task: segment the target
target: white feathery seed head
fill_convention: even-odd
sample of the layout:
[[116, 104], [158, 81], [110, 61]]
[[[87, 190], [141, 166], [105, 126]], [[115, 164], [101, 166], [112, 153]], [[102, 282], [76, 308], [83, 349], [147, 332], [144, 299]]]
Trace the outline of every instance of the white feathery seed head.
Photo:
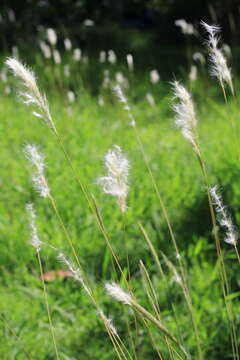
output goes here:
[[159, 82], [160, 78], [160, 76], [158, 70], [154, 69], [150, 71], [150, 80], [152, 84], [155, 84]]
[[127, 99], [122, 90], [122, 89], [118, 83], [117, 85], [113, 87], [113, 90], [117, 97], [119, 101], [119, 102], [124, 104], [124, 110], [126, 110], [129, 118], [130, 120], [130, 126], [134, 127], [136, 126], [136, 122], [133, 115], [132, 114], [131, 109], [128, 103]]
[[134, 63], [132, 54], [127, 54], [126, 57], [128, 67], [129, 71], [133, 71], [134, 69]]
[[116, 72], [115, 76], [116, 82], [124, 88], [128, 88], [129, 87], [129, 83], [127, 78], [126, 78], [122, 72]]
[[106, 57], [107, 57], [106, 51], [102, 50], [101, 50], [99, 54], [99, 61], [100, 63], [104, 63], [106, 61]]
[[72, 48], [72, 44], [70, 39], [69, 38], [65, 38], [64, 40], [64, 44], [66, 51], [70, 51]]
[[29, 144], [25, 146], [25, 153], [28, 159], [32, 164], [35, 168], [35, 173], [33, 177], [32, 178], [33, 183], [35, 188], [40, 195], [40, 196], [45, 198], [50, 196], [50, 190], [47, 183], [44, 172], [45, 165], [44, 162], [44, 158], [42, 154], [38, 152], [36, 146]]
[[197, 75], [198, 71], [197, 70], [197, 66], [193, 65], [192, 65], [190, 69], [189, 75], [187, 76], [189, 76], [189, 80], [192, 82], [195, 82], [197, 79]]
[[223, 204], [222, 198], [217, 186], [216, 186], [208, 188], [210, 192], [212, 199], [212, 201], [218, 215], [218, 219], [220, 226], [221, 226], [226, 229], [225, 234], [224, 240], [225, 242], [230, 244], [236, 246], [238, 238], [235, 228], [226, 208]]
[[128, 182], [129, 166], [129, 162], [125, 156], [124, 156], [120, 147], [115, 145], [114, 149], [110, 149], [105, 155], [105, 164], [107, 172], [107, 176], [100, 177], [97, 182], [102, 188], [105, 193], [113, 196], [117, 198], [117, 201], [121, 211], [123, 214], [127, 208], [126, 204], [126, 200], [128, 193]]
[[133, 301], [133, 299], [131, 295], [123, 290], [119, 285], [113, 282], [111, 283], [106, 283], [105, 286], [106, 291], [109, 296], [118, 301], [126, 305], [131, 305]]
[[186, 88], [176, 81], [172, 82], [174, 94], [174, 99], [179, 101], [173, 105], [173, 109], [176, 117], [175, 122], [176, 126], [180, 129], [183, 135], [192, 145], [194, 150], [197, 151], [198, 149], [196, 139], [196, 130], [197, 122], [193, 102], [190, 93], [186, 89]]
[[40, 41], [39, 44], [41, 50], [43, 54], [46, 59], [50, 59], [51, 57], [51, 50], [49, 46], [50, 45], [47, 45], [44, 41]]
[[41, 249], [42, 242], [39, 239], [35, 221], [36, 217], [36, 216], [33, 203], [29, 203], [27, 204], [26, 205], [26, 210], [29, 216], [29, 223], [31, 234], [31, 238], [29, 242], [29, 244], [35, 248], [38, 253]]
[[37, 117], [42, 119], [55, 133], [56, 129], [51, 116], [46, 96], [41, 94], [37, 85], [36, 78], [34, 72], [29, 69], [18, 60], [14, 58], [7, 58], [5, 63], [12, 72], [15, 77], [19, 79], [20, 83], [18, 84], [20, 89], [18, 93], [20, 97], [25, 105], [31, 105], [36, 108], [37, 111], [33, 111], [32, 114]]
[[211, 64], [211, 72], [210, 70], [211, 75], [217, 78], [222, 86], [224, 86], [224, 83], [227, 83], [231, 90], [232, 94], [234, 94], [234, 90], [232, 81], [232, 77], [230, 69], [228, 68], [227, 61], [222, 51], [219, 47], [219, 43], [220, 39], [219, 37], [220, 27], [216, 25], [209, 25], [201, 20], [201, 24], [208, 33], [207, 45], [209, 52], [209, 56]]
[[61, 56], [58, 50], [56, 49], [54, 49], [53, 52], [53, 59], [56, 65], [57, 64], [61, 64]]
[[205, 58], [203, 54], [199, 52], [195, 52], [193, 55], [193, 59], [194, 61], [198, 61], [202, 64], [200, 65], [204, 65], [206, 61], [205, 62]]
[[108, 52], [108, 59], [109, 63], [114, 64], [117, 62], [116, 52], [115, 54], [114, 50], [110, 49]]
[[54, 29], [50, 28], [48, 28], [47, 31], [47, 39], [49, 43], [53, 46], [55, 46], [57, 42], [57, 35]]
[[62, 253], [62, 252], [58, 254], [58, 259], [61, 263], [65, 265], [72, 274], [75, 280], [79, 282], [83, 287], [86, 293], [90, 296], [91, 296], [91, 291], [89, 287], [86, 284], [81, 274], [81, 273], [80, 269], [75, 267], [70, 260], [67, 259], [64, 253]]
[[179, 27], [180, 27], [181, 30], [184, 35], [192, 35], [196, 33], [196, 29], [195, 31], [193, 24], [189, 23], [187, 23], [185, 19], [179, 19], [175, 21], [175, 25]]
[[110, 331], [114, 336], [118, 336], [117, 330], [116, 329], [113, 323], [113, 320], [111, 318], [107, 318], [103, 311], [101, 310], [100, 310], [97, 312], [100, 317], [103, 321], [105, 325], [109, 332]]
[[76, 99], [75, 94], [73, 91], [69, 90], [67, 93], [67, 95], [69, 103], [74, 103]]
[[80, 48], [75, 48], [73, 51], [73, 59], [76, 61], [80, 61], [82, 56], [82, 53]]
[[155, 107], [156, 105], [155, 100], [152, 94], [151, 93], [147, 93], [146, 95], [146, 99], [149, 104], [151, 107]]

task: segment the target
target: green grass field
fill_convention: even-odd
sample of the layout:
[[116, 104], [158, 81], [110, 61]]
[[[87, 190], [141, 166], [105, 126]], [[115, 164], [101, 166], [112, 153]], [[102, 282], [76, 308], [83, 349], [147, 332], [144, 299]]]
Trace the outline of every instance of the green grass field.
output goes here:
[[[55, 355], [46, 312], [36, 253], [28, 243], [30, 237], [25, 203], [34, 202], [37, 214], [37, 224], [40, 240], [60, 249], [71, 259], [72, 253], [48, 199], [41, 199], [31, 184], [32, 169], [23, 152], [25, 144], [35, 144], [46, 157], [46, 174], [52, 194], [100, 305], [106, 315], [112, 318], [122, 340], [134, 359], [159, 359], [156, 347], [164, 360], [169, 358], [166, 345], [157, 330], [152, 326], [145, 327], [141, 319], [136, 319], [130, 309], [109, 299], [104, 290], [105, 282], [115, 280], [125, 287], [123, 277], [117, 272], [105, 241], [54, 136], [44, 123], [31, 114], [31, 110], [17, 101], [15, 92], [16, 82], [10, 75], [7, 82], [12, 90], [10, 95], [5, 94], [6, 84], [1, 84], [0, 119], [1, 136], [0, 215], [0, 268], [1, 272], [0, 283], [1, 321], [0, 351], [2, 360], [17, 359], [55, 359]], [[44, 63], [42, 57], [38, 55], [30, 63], [37, 74], [41, 90], [45, 92], [49, 101], [52, 116], [74, 165], [98, 205], [105, 227], [125, 275], [130, 276], [130, 284], [139, 302], [152, 312], [139, 267], [140, 259], [145, 264], [156, 293], [163, 323], [188, 350], [192, 359], [197, 359], [196, 342], [188, 310], [182, 292], [162, 258], [162, 252], [177, 266], [174, 249], [162, 211], [127, 115], [111, 90], [101, 88], [104, 66], [93, 60], [87, 65], [77, 65], [71, 62], [71, 77], [66, 79], [63, 75], [63, 67]], [[129, 78], [130, 88], [125, 91], [138, 125], [139, 131], [147, 157], [169, 216], [185, 266], [203, 353], [205, 359], [233, 359], [228, 323], [219, 278], [219, 271], [206, 192], [198, 162], [193, 150], [175, 127], [172, 105], [171, 75], [163, 75], [163, 80], [153, 86], [149, 81], [149, 69], [139, 66], [132, 75], [121, 61], [115, 65], [108, 65], [111, 79], [116, 71], [122, 71]], [[239, 129], [232, 131], [231, 118], [239, 123], [239, 97], [230, 98], [226, 107], [219, 86], [203, 69], [194, 85], [190, 84], [181, 67], [171, 70], [192, 92], [198, 119], [199, 140], [211, 185], [219, 185], [224, 199], [236, 225], [240, 224], [239, 185], [239, 163], [234, 133], [239, 137]], [[108, 360], [117, 358], [109, 337], [97, 313], [79, 283], [70, 278], [53, 280], [46, 285], [60, 359]], [[103, 193], [97, 184], [97, 178], [105, 173], [103, 158], [105, 152], [114, 145], [120, 145], [130, 162], [128, 208], [126, 215], [122, 216], [113, 198]], [[239, 266], [233, 247], [223, 241], [224, 233], [220, 230], [220, 234], [227, 274], [231, 289], [229, 297], [233, 304], [237, 333], [239, 330]], [[56, 259], [56, 252], [46, 246], [41, 251], [44, 272], [66, 268]], [[147, 244], [139, 228], [139, 222], [144, 226], [160, 258], [168, 286], [159, 273]], [[67, 102], [67, 89], [72, 89], [76, 95], [76, 100], [72, 105]], [[149, 92], [154, 95], [156, 106], [151, 107], [144, 96]], [[104, 106], [98, 106], [98, 93], [104, 98]], [[131, 269], [129, 275], [127, 258]], [[174, 353], [173, 359], [180, 358]]]

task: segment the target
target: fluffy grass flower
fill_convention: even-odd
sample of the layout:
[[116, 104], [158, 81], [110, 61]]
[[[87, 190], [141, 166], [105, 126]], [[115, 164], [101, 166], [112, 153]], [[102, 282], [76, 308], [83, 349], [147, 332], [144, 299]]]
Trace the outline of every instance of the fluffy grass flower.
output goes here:
[[183, 135], [192, 145], [194, 150], [198, 152], [198, 148], [196, 138], [196, 131], [197, 121], [193, 103], [192, 98], [190, 94], [186, 89], [186, 88], [176, 81], [172, 82], [174, 94], [174, 99], [179, 101], [173, 105], [173, 109], [176, 117], [175, 122], [176, 126], [180, 129]]
[[217, 214], [218, 212], [218, 217], [219, 223], [222, 227], [226, 229], [224, 240], [225, 242], [230, 244], [234, 246], [236, 246], [238, 238], [237, 235], [236, 231], [230, 216], [229, 215], [227, 211], [225, 206], [223, 204], [222, 198], [218, 190], [218, 186], [214, 186], [209, 189], [212, 198], [213, 204], [215, 207]]
[[32, 114], [38, 118], [41, 118], [52, 130], [56, 132], [56, 129], [53, 122], [50, 112], [46, 96], [41, 94], [37, 85], [36, 78], [34, 72], [29, 69], [23, 64], [18, 60], [14, 58], [8, 58], [5, 63], [12, 72], [15, 77], [19, 79], [20, 83], [19, 84], [19, 88], [20, 88], [19, 92], [20, 97], [25, 105], [30, 105], [34, 106], [37, 111], [33, 111]]
[[71, 261], [66, 258], [65, 254], [61, 252], [61, 253], [58, 254], [58, 259], [61, 263], [65, 265], [72, 274], [73, 278], [81, 284], [87, 294], [91, 297], [92, 297], [91, 289], [87, 286], [81, 274], [81, 272], [80, 268], [75, 267], [71, 262]]
[[136, 122], [131, 112], [131, 109], [129, 105], [126, 97], [123, 92], [121, 87], [119, 86], [121, 85], [117, 85], [113, 87], [113, 91], [114, 91], [117, 97], [121, 104], [122, 102], [124, 106], [124, 110], [126, 110], [129, 118], [130, 120], [130, 124], [133, 128], [134, 127], [136, 126]]
[[189, 23], [187, 23], [185, 19], [179, 19], [175, 21], [175, 25], [179, 27], [180, 27], [181, 30], [184, 35], [194, 35], [196, 32], [194, 28], [193, 24]]
[[29, 216], [29, 223], [31, 234], [31, 238], [29, 242], [29, 244], [35, 248], [38, 253], [41, 249], [42, 242], [39, 239], [35, 221], [36, 220], [36, 216], [34, 208], [34, 206], [32, 203], [28, 203], [27, 205], [26, 203], [26, 210]]
[[119, 285], [113, 282], [111, 283], [106, 283], [105, 286], [106, 291], [108, 295], [119, 302], [120, 302], [126, 305], [131, 305], [133, 300], [131, 295], [123, 290]]
[[111, 318], [107, 318], [103, 311], [99, 309], [98, 314], [103, 321], [106, 327], [114, 336], [118, 336], [117, 330], [116, 329], [113, 323], [113, 320]]
[[98, 180], [98, 184], [102, 187], [104, 192], [117, 198], [117, 201], [121, 211], [123, 214], [127, 208], [126, 204], [126, 200], [128, 193], [128, 185], [129, 163], [128, 159], [123, 155], [122, 150], [119, 146], [115, 145], [114, 148], [109, 150], [105, 155], [105, 165], [107, 172], [107, 176], [101, 177]]
[[46, 34], [48, 42], [53, 46], [55, 46], [57, 42], [57, 35], [54, 29], [50, 28], [48, 28]]
[[33, 183], [35, 188], [40, 195], [40, 196], [45, 198], [50, 196], [50, 190], [47, 183], [44, 172], [45, 165], [44, 162], [44, 158], [42, 154], [38, 152], [36, 146], [28, 144], [25, 148], [25, 153], [29, 161], [32, 163], [36, 170], [34, 175], [32, 178]]
[[210, 72], [212, 76], [217, 77], [222, 87], [224, 83], [228, 84], [231, 90], [232, 94], [234, 94], [234, 90], [232, 81], [232, 77], [230, 69], [228, 68], [227, 61], [222, 51], [219, 47], [219, 43], [220, 39], [219, 37], [220, 27], [216, 25], [209, 25], [201, 20], [201, 24], [208, 33], [208, 38], [206, 43], [209, 51], [209, 56], [211, 64], [211, 70]]

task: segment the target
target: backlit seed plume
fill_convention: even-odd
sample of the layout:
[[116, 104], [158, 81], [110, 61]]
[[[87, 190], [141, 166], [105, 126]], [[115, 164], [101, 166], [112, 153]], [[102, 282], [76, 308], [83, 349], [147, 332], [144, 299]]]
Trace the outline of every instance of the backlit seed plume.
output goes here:
[[186, 88], [176, 81], [172, 82], [174, 94], [174, 98], [179, 101], [173, 105], [173, 109], [176, 117], [175, 122], [176, 126], [180, 129], [183, 135], [192, 145], [194, 150], [198, 152], [198, 148], [196, 140], [196, 128], [197, 122], [193, 102], [190, 93], [186, 89]]
[[159, 82], [160, 78], [160, 76], [158, 70], [154, 69], [150, 71], [150, 80], [152, 84], [155, 84]]
[[42, 119], [55, 133], [56, 129], [51, 116], [47, 100], [45, 96], [41, 94], [37, 85], [36, 78], [34, 72], [29, 69], [18, 60], [14, 58], [8, 58], [5, 63], [12, 72], [15, 77], [19, 79], [19, 94], [24, 104], [28, 105], [32, 105], [37, 110], [32, 112], [33, 115], [37, 117]]
[[107, 56], [106, 51], [102, 50], [101, 50], [99, 54], [99, 62], [101, 63], [105, 63], [106, 62], [106, 58]]
[[57, 36], [55, 30], [51, 28], [48, 28], [47, 30], [47, 34], [46, 32], [48, 42], [53, 46], [55, 46], [57, 42]]
[[146, 95], [146, 99], [151, 107], [155, 107], [156, 105], [155, 100], [152, 94], [151, 93], [147, 93]]
[[189, 76], [188, 74], [189, 79], [191, 82], [195, 82], [197, 79], [197, 72], [198, 74], [197, 67], [194, 65], [192, 65], [190, 69]]
[[70, 39], [69, 38], [65, 38], [64, 40], [64, 44], [66, 51], [70, 51], [72, 48], [72, 44]]
[[215, 25], [209, 25], [202, 21], [201, 20], [201, 24], [208, 33], [207, 45], [209, 52], [209, 56], [211, 64], [211, 72], [210, 70], [211, 75], [217, 78], [222, 86], [224, 86], [224, 82], [228, 84], [231, 90], [232, 94], [234, 94], [231, 72], [227, 65], [227, 61], [222, 51], [219, 47], [219, 43], [220, 39], [219, 37], [220, 27]]
[[31, 245], [35, 248], [38, 253], [41, 249], [42, 242], [39, 239], [35, 222], [36, 216], [33, 203], [29, 203], [27, 204], [26, 205], [26, 210], [29, 216], [29, 224], [30, 228], [31, 236], [29, 243]]
[[106, 291], [109, 296], [118, 301], [126, 305], [131, 305], [133, 301], [133, 299], [131, 295], [123, 290], [119, 285], [113, 282], [111, 283], [106, 283], [105, 286]]
[[54, 49], [53, 52], [53, 59], [56, 65], [57, 64], [61, 64], [61, 56], [58, 50], [56, 49]]
[[131, 54], [127, 54], [126, 57], [128, 67], [129, 71], [133, 71], [134, 69], [134, 65], [133, 56]]
[[192, 57], [193, 57], [193, 60], [197, 62], [198, 61], [202, 64], [200, 65], [204, 65], [206, 61], [205, 62], [205, 58], [203, 54], [199, 52], [195, 52]]
[[64, 253], [59, 253], [58, 255], [58, 259], [61, 263], [65, 265], [72, 274], [75, 280], [77, 280], [81, 284], [88, 295], [91, 296], [91, 292], [90, 288], [86, 285], [84, 280], [81, 274], [81, 272], [79, 268], [75, 268], [71, 261], [67, 259]]
[[219, 223], [222, 227], [226, 229], [224, 240], [225, 242], [230, 244], [236, 246], [238, 238], [237, 235], [235, 228], [232, 222], [231, 218], [228, 213], [225, 206], [223, 204], [222, 198], [218, 190], [217, 186], [216, 186], [209, 188], [212, 199], [213, 204], [218, 214], [218, 219]]
[[99, 309], [98, 314], [101, 318], [103, 321], [105, 325], [109, 332], [110, 331], [114, 336], [118, 336], [117, 330], [116, 329], [111, 318], [107, 318], [103, 311]]
[[114, 51], [115, 50], [110, 49], [108, 52], [108, 59], [109, 63], [114, 64], [116, 63], [117, 59], [116, 55]]
[[129, 166], [129, 162], [125, 156], [124, 156], [120, 147], [115, 145], [114, 148], [109, 150], [105, 155], [105, 164], [107, 172], [107, 176], [101, 177], [98, 179], [98, 183], [102, 188], [105, 193], [113, 196], [117, 198], [117, 202], [119, 206], [122, 213], [126, 211], [127, 207], [126, 204], [126, 200], [128, 193], [128, 180]]
[[133, 128], [134, 127], [136, 126], [136, 122], [131, 112], [131, 109], [128, 103], [127, 99], [124, 94], [121, 87], [118, 85], [117, 85], [113, 87], [113, 91], [114, 91], [119, 101], [124, 104], [124, 110], [126, 110], [129, 118], [130, 120], [130, 124]]
[[195, 31], [193, 24], [189, 23], [187, 23], [185, 19], [179, 19], [175, 21], [175, 25], [180, 27], [181, 30], [184, 35], [192, 35], [196, 33], [196, 29]]
[[82, 57], [82, 53], [80, 48], [75, 48], [73, 51], [73, 59], [76, 61], [80, 61]]
[[45, 177], [44, 170], [45, 166], [44, 162], [44, 158], [42, 154], [38, 152], [36, 146], [28, 144], [25, 148], [25, 153], [28, 159], [32, 164], [35, 168], [35, 173], [33, 177], [32, 178], [33, 183], [35, 188], [40, 195], [40, 196], [45, 198], [49, 196], [50, 195], [50, 191]]
[[50, 46], [45, 43], [44, 41], [40, 41], [39, 44], [40, 47], [44, 56], [46, 59], [50, 59], [51, 57], [51, 50]]

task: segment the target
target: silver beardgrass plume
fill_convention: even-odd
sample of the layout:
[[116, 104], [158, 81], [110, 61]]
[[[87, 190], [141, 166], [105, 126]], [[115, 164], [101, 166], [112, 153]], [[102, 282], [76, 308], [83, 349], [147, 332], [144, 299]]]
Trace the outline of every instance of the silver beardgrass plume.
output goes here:
[[51, 49], [44, 41], [40, 41], [39, 44], [41, 50], [43, 54], [46, 59], [50, 59], [51, 57]]
[[89, 296], [92, 296], [90, 288], [87, 286], [81, 274], [81, 272], [79, 268], [75, 268], [71, 261], [67, 259], [65, 255], [62, 252], [58, 254], [58, 259], [61, 263], [65, 265], [72, 274], [75, 280], [77, 280], [83, 287], [86, 292]]
[[197, 76], [198, 72], [197, 67], [194, 65], [192, 65], [190, 69], [189, 76], [188, 74], [189, 79], [191, 82], [195, 82], [197, 80]]
[[200, 65], [204, 65], [206, 61], [205, 62], [205, 58], [203, 54], [199, 52], [195, 52], [192, 57], [193, 57], [193, 60], [197, 62], [198, 61], [202, 64]]
[[201, 20], [201, 24], [208, 33], [208, 39], [206, 43], [209, 51], [209, 55], [211, 64], [211, 75], [215, 77], [219, 80], [221, 86], [223, 87], [225, 82], [228, 84], [231, 90], [232, 94], [234, 94], [234, 91], [231, 72], [227, 65], [227, 61], [222, 51], [219, 47], [219, 43], [220, 39], [218, 34], [220, 31], [220, 27], [216, 25], [209, 25]]
[[34, 72], [29, 69], [18, 60], [14, 58], [8, 58], [5, 63], [12, 72], [14, 76], [20, 80], [20, 89], [19, 94], [24, 104], [33, 106], [38, 110], [31, 113], [38, 118], [41, 118], [56, 134], [56, 129], [51, 116], [46, 96], [41, 94], [38, 88]]
[[103, 311], [102, 310], [98, 310], [97, 312], [100, 317], [103, 321], [106, 327], [114, 336], [118, 336], [117, 330], [116, 329], [114, 325], [113, 324], [113, 320], [111, 318], [107, 318]]
[[133, 299], [131, 295], [123, 290], [119, 285], [113, 282], [111, 283], [106, 283], [105, 286], [106, 291], [108, 295], [119, 302], [120, 302], [126, 305], [131, 305], [133, 301]]
[[72, 44], [70, 39], [69, 38], [65, 38], [64, 40], [64, 44], [66, 51], [71, 51], [72, 47]]
[[50, 28], [48, 28], [46, 33], [48, 42], [53, 46], [55, 46], [57, 42], [57, 35], [54, 29]]
[[124, 110], [126, 110], [129, 118], [130, 120], [130, 124], [133, 128], [134, 127], [136, 126], [136, 122], [131, 112], [131, 109], [128, 103], [127, 99], [124, 94], [120, 86], [118, 85], [117, 85], [113, 87], [113, 91], [114, 91], [119, 101], [124, 104]]
[[80, 61], [82, 56], [82, 53], [80, 48], [75, 48], [73, 51], [73, 59], [76, 61]]
[[189, 23], [187, 23], [185, 19], [179, 19], [175, 21], [175, 25], [180, 27], [181, 30], [184, 35], [192, 35], [196, 33], [196, 29], [195, 31], [193, 24]]
[[218, 188], [219, 187], [215, 186], [214, 187], [210, 187], [209, 189], [212, 199], [213, 204], [218, 214], [218, 219], [219, 223], [222, 227], [226, 229], [224, 240], [225, 242], [230, 244], [236, 246], [238, 238], [237, 233], [233, 224], [231, 218], [228, 213], [225, 206], [223, 204], [222, 198], [220, 194], [219, 193]]
[[126, 157], [122, 153], [121, 147], [115, 145], [113, 151], [111, 148], [105, 155], [105, 164], [107, 171], [107, 176], [100, 177], [97, 182], [102, 187], [104, 192], [117, 198], [117, 201], [121, 211], [123, 214], [127, 208], [126, 204], [126, 200], [128, 193], [128, 184], [129, 162]]
[[150, 80], [152, 84], [155, 84], [159, 82], [160, 78], [160, 76], [158, 70], [154, 69], [150, 71]]
[[56, 65], [57, 64], [61, 64], [61, 56], [58, 50], [56, 49], [54, 49], [53, 52], [53, 59]]
[[186, 89], [186, 88], [176, 81], [172, 82], [174, 94], [174, 98], [180, 101], [172, 106], [175, 113], [176, 118], [175, 122], [176, 126], [180, 129], [183, 135], [192, 145], [194, 150], [198, 153], [198, 147], [196, 139], [196, 129], [197, 121], [194, 108], [193, 102], [190, 93]]
[[133, 71], [134, 69], [134, 63], [132, 54], [127, 54], [126, 57], [128, 67], [129, 71]]
[[36, 216], [33, 203], [29, 203], [27, 204], [26, 205], [26, 210], [29, 216], [29, 223], [31, 234], [31, 238], [29, 242], [29, 244], [35, 248], [38, 253], [41, 249], [42, 242], [39, 239], [35, 222]]
[[45, 198], [50, 196], [50, 191], [45, 177], [44, 170], [45, 166], [44, 162], [44, 158], [42, 154], [38, 152], [36, 146], [29, 144], [25, 146], [25, 153], [28, 159], [33, 165], [34, 166], [36, 171], [34, 176], [32, 178], [33, 183], [35, 188], [40, 195], [40, 196]]

